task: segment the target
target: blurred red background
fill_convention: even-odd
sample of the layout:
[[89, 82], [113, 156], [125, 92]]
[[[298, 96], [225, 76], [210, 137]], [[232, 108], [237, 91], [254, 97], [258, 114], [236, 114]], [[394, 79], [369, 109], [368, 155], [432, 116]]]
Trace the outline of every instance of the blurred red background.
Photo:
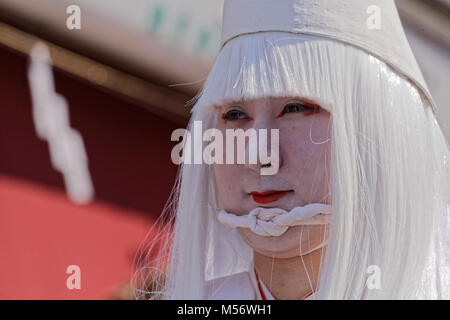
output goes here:
[[[170, 141], [171, 131], [180, 126], [166, 118], [162, 118], [123, 100], [83, 80], [74, 78], [58, 70], [54, 71], [56, 91], [65, 96], [69, 104], [71, 126], [82, 134], [89, 161], [89, 167], [97, 198], [91, 204], [82, 206], [71, 203], [65, 193], [62, 175], [52, 168], [47, 143], [36, 136], [32, 115], [31, 99], [27, 77], [28, 57], [5, 47], [0, 47], [0, 155], [0, 299], [102, 299], [115, 298], [120, 294], [121, 286], [129, 284], [132, 260], [139, 245], [161, 212], [174, 182], [177, 168], [170, 160], [170, 151], [174, 143]], [[78, 265], [81, 269], [81, 290], [68, 290], [66, 286], [66, 268], [70, 265]]]

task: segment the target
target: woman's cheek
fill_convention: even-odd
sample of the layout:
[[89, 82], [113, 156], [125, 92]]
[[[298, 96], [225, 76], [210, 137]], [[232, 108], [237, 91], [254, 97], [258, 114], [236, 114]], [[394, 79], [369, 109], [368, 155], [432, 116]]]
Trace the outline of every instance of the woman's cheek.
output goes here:
[[218, 194], [221, 206], [235, 213], [239, 210], [242, 205], [242, 192], [239, 192], [240, 188], [237, 186], [240, 186], [242, 182], [239, 178], [240, 174], [238, 169], [235, 165], [218, 164], [214, 164], [214, 170], [216, 182], [218, 190]]

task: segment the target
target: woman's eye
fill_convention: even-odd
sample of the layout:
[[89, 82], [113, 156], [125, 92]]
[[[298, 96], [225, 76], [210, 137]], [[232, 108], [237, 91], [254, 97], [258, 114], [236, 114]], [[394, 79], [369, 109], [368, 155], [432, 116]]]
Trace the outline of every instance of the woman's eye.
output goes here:
[[289, 103], [284, 107], [282, 111], [278, 116], [279, 117], [287, 113], [290, 113], [301, 112], [309, 110], [318, 111], [320, 110], [319, 106], [315, 105], [312, 105], [310, 106], [306, 104], [300, 103]]
[[248, 117], [245, 112], [236, 109], [232, 109], [223, 114], [222, 117], [223, 119], [232, 121], [235, 120], [247, 119]]

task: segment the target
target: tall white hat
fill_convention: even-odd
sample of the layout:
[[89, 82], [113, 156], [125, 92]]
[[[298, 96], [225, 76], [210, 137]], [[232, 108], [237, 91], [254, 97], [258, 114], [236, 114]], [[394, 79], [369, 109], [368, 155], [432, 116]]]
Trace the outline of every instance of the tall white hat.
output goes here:
[[393, 0], [234, 0], [225, 0], [224, 4], [222, 25], [221, 48], [230, 40], [240, 35], [259, 32], [278, 31], [305, 34], [329, 38], [353, 45], [364, 50], [385, 62], [396, 71], [409, 79], [416, 85], [435, 111], [436, 107], [404, 32], [395, 4]]

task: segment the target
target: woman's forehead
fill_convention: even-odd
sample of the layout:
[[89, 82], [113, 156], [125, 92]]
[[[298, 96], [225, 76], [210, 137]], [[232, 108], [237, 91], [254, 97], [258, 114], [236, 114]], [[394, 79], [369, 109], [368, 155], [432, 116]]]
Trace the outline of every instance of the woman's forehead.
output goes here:
[[314, 103], [318, 103], [312, 99], [300, 96], [288, 95], [284, 95], [286, 96], [271, 96], [255, 98], [245, 99], [232, 99], [223, 103], [223, 104], [218, 105], [221, 107], [225, 107], [235, 105], [249, 105], [261, 103], [270, 103], [268, 104], [275, 103], [273, 104], [280, 103], [286, 101], [293, 100], [297, 100], [305, 102]]

